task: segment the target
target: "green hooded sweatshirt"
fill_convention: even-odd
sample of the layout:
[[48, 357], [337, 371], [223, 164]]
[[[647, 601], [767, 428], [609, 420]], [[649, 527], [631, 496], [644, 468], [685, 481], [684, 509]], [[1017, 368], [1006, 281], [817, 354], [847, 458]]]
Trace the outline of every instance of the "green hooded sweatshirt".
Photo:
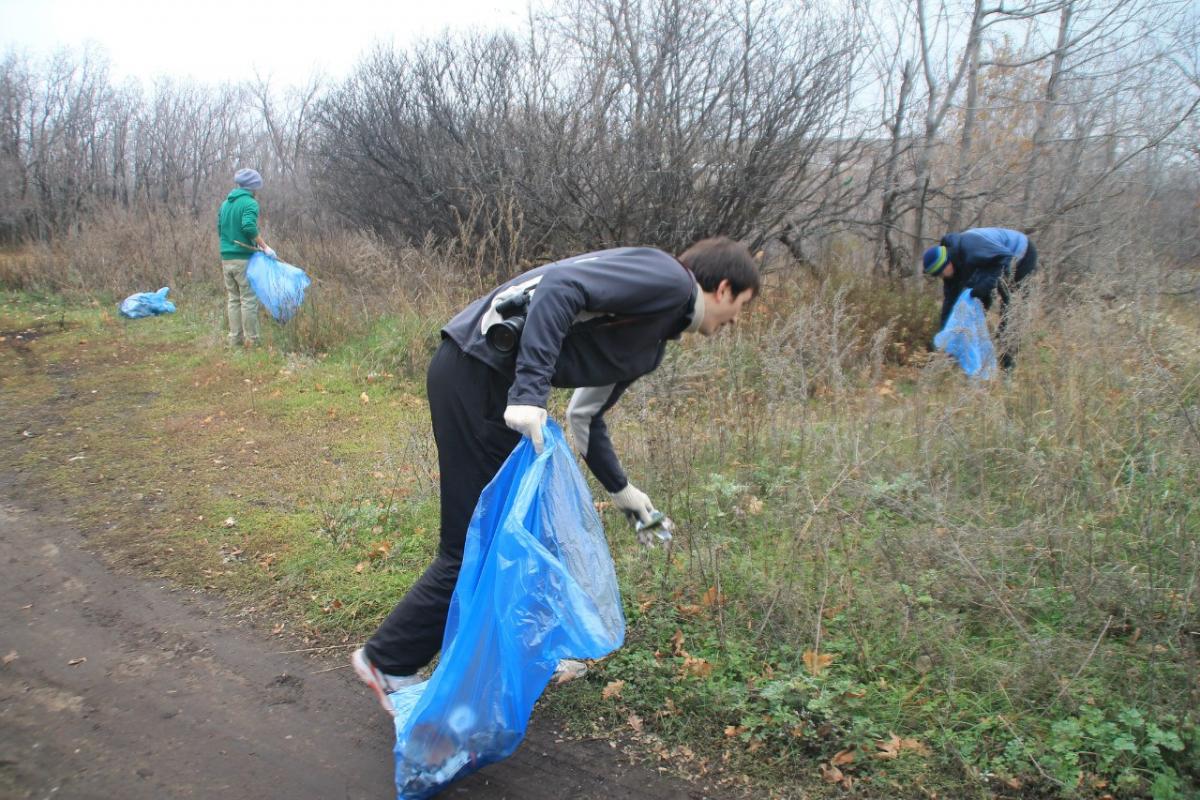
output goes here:
[[[258, 221], [259, 205], [252, 191], [242, 188], [234, 188], [219, 208], [217, 226], [220, 242], [220, 255], [222, 260], [248, 260], [255, 251], [254, 244], [259, 235]], [[235, 241], [248, 245], [249, 248], [236, 244]]]

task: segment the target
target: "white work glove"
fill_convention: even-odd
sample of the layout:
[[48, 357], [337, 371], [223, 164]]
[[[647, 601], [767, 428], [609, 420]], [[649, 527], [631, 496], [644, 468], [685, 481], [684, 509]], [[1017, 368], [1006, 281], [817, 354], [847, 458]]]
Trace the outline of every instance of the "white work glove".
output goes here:
[[547, 412], [544, 408], [528, 405], [508, 405], [504, 413], [504, 422], [510, 428], [531, 439], [536, 453], [541, 453], [543, 448], [543, 428], [547, 419]]
[[270, 247], [264, 245], [262, 251], [268, 256], [272, 258], [277, 258], [276, 251]]
[[623, 512], [632, 520], [639, 521], [644, 524], [648, 524], [651, 520], [651, 516], [655, 509], [652, 502], [647, 495], [630, 483], [619, 491], [611, 494], [612, 504]]

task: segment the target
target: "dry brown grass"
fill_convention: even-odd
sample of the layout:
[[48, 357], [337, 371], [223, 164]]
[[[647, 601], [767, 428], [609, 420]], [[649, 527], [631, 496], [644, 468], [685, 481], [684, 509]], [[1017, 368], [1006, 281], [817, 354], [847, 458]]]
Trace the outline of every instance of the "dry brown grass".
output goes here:
[[[686, 339], [608, 415], [628, 474], [680, 523], [675, 566], [665, 573], [633, 548], [618, 521], [608, 530], [628, 595], [658, 601], [631, 629], [633, 645], [607, 665], [613, 679], [642, 678], [655, 650], [656, 629], [688, 628], [689, 647], [716, 665], [711, 682], [672, 686], [628, 709], [649, 721], [666, 698], [747, 718], [785, 712], [746, 687], [769, 673], [815, 684], [798, 659], [808, 649], [836, 654], [833, 676], [825, 711], [838, 721], [868, 712], [870, 726], [920, 735], [975, 767], [1031, 776], [1049, 767], [1051, 723], [1097, 707], [1114, 720], [1127, 708], [1158, 717], [1197, 718], [1200, 506], [1200, 360], [1195, 313], [1151, 291], [1153, 284], [1099, 286], [1075, 296], [1049, 283], [1051, 262], [1014, 313], [1012, 334], [1021, 347], [1015, 373], [973, 386], [945, 358], [913, 356], [931, 331], [920, 332], [939, 304], [936, 286], [897, 287], [835, 272], [820, 278], [780, 274], [735, 330], [710, 340]], [[335, 354], [314, 371], [349, 376], [351, 401], [383, 373], [419, 382], [437, 328], [485, 281], [478, 258], [448, 262], [462, 250], [424, 246], [391, 251], [369, 235], [340, 235], [271, 242], [318, 278], [305, 313], [275, 333], [290, 351]], [[766, 722], [764, 740], [776, 765], [807, 764], [783, 727], [776, 742]], [[72, 289], [70, 269], [55, 270], [48, 250], [19, 267], [27, 275], [38, 263]], [[423, 428], [397, 458], [404, 462], [430, 457]], [[696, 614], [695, 605], [715, 585], [726, 600]], [[350, 425], [325, 431], [334, 441], [346, 438]], [[1019, 738], [1033, 755], [1005, 749]], [[198, 425], [193, 412], [171, 424]], [[73, 264], [110, 264], [72, 256]]]

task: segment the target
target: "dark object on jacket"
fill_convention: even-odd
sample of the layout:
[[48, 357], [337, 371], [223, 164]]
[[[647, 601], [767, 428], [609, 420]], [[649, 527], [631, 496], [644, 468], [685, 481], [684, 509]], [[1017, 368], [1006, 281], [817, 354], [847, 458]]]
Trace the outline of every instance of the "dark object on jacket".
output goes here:
[[993, 292], [1000, 287], [1002, 304], [1007, 305], [1009, 291], [1001, 285], [1002, 278], [1014, 287], [1036, 270], [1037, 258], [1036, 248], [1025, 234], [1004, 228], [976, 228], [943, 236], [940, 243], [948, 249], [948, 260], [953, 266], [953, 276], [943, 279], [943, 301], [939, 329], [944, 326], [956, 301], [964, 289], [970, 289], [972, 296], [980, 300], [986, 309], [991, 309]]

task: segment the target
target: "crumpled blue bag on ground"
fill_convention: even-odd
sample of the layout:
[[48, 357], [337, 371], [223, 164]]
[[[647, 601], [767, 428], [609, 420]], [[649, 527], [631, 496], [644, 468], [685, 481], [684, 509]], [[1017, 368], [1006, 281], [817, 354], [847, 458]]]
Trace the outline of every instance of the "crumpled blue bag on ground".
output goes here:
[[173, 313], [176, 309], [175, 304], [166, 299], [170, 287], [164, 287], [156, 292], [140, 292], [129, 296], [119, 305], [119, 313], [123, 316], [133, 319], [147, 317], [165, 313]]
[[450, 782], [511, 755], [522, 739], [533, 708], [562, 658], [601, 658], [622, 645], [626, 626], [611, 556], [589, 491], [559, 426], [547, 421], [543, 453], [536, 455], [529, 438], [523, 438], [479, 499], [466, 539], [463, 563], [451, 602], [440, 661], [428, 683], [391, 695], [396, 711], [395, 778], [399, 800], [417, 800], [435, 795]]
[[988, 331], [985, 311], [981, 302], [970, 294], [971, 289], [966, 289], [960, 296], [953, 307], [944, 327], [934, 338], [935, 347], [954, 357], [969, 377], [988, 380], [994, 373], [996, 368], [995, 350]]
[[303, 303], [305, 290], [311, 283], [309, 276], [301, 269], [260, 252], [256, 252], [251, 256], [247, 265], [247, 277], [252, 289], [260, 302], [277, 321], [284, 323], [291, 319]]

